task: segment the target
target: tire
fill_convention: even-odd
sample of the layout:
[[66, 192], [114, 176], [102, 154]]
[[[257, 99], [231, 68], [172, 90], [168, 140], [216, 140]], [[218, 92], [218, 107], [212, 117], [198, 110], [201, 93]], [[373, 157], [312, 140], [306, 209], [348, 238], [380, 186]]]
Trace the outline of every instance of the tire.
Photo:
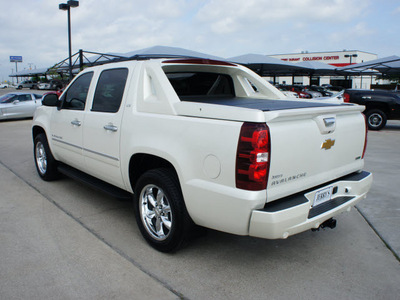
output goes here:
[[57, 162], [54, 158], [50, 150], [47, 139], [45, 134], [41, 133], [36, 136], [34, 140], [34, 153], [35, 165], [38, 173], [41, 178], [46, 181], [51, 181], [55, 180], [59, 178], [59, 173], [57, 169]]
[[378, 109], [370, 109], [372, 110], [368, 110], [365, 114], [367, 119], [368, 128], [371, 130], [381, 130], [385, 126], [387, 121], [387, 117], [385, 113], [382, 110]]
[[194, 225], [187, 212], [184, 202], [178, 179], [173, 171], [169, 169], [162, 168], [146, 171], [139, 179], [136, 185], [134, 193], [134, 209], [137, 223], [142, 235], [149, 244], [158, 251], [165, 252], [173, 252], [185, 245], [188, 240], [189, 234]]

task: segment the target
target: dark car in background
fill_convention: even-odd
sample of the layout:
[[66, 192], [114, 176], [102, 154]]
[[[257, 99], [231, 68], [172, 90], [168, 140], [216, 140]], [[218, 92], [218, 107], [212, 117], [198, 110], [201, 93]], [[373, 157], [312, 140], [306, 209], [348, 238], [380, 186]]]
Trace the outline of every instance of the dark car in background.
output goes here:
[[347, 89], [344, 93], [344, 102], [360, 104], [366, 107], [364, 113], [367, 119], [368, 126], [370, 130], [379, 130], [383, 128], [386, 124], [387, 120], [400, 120], [400, 94], [395, 92], [386, 91], [380, 90], [367, 90]]

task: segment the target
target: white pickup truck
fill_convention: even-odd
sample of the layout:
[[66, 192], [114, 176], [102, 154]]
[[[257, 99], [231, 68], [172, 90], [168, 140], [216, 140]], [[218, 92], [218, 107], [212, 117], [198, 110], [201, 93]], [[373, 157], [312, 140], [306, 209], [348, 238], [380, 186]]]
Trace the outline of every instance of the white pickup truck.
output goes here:
[[366, 196], [372, 182], [372, 174], [363, 171], [367, 132], [361, 106], [343, 103], [289, 100], [279, 91], [247, 68], [232, 63], [200, 59], [171, 58], [167, 59], [147, 59], [106, 64], [85, 69], [67, 87], [59, 99], [53, 93], [43, 98], [43, 106], [37, 109], [33, 123], [34, 157], [38, 173], [43, 180], [54, 180], [62, 173], [83, 181], [118, 197], [133, 197], [136, 220], [142, 234], [149, 244], [160, 251], [175, 251], [189, 239], [197, 226], [210, 228], [230, 233], [271, 239], [284, 238], [311, 229], [335, 225], [334, 216], [349, 209]]

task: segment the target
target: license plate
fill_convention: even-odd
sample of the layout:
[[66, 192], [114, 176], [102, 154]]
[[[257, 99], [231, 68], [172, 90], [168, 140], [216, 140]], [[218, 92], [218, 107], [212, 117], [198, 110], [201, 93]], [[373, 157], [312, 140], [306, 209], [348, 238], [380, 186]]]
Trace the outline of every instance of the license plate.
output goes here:
[[316, 192], [314, 200], [313, 206], [316, 206], [321, 204], [327, 201], [331, 200], [333, 189], [333, 187], [332, 186], [323, 189]]

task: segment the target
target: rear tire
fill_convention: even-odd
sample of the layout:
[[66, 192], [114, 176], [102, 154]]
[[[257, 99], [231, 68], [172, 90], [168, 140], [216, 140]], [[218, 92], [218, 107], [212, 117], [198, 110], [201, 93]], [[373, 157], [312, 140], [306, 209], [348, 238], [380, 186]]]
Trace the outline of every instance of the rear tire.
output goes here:
[[186, 244], [190, 232], [193, 227], [193, 223], [187, 212], [184, 202], [178, 179], [172, 170], [163, 168], [146, 171], [139, 179], [136, 185], [134, 193], [134, 209], [137, 223], [142, 235], [149, 244], [158, 251], [165, 252], [172, 252], [177, 250]]
[[370, 109], [372, 110], [368, 110], [365, 114], [367, 119], [368, 128], [371, 130], [381, 130], [385, 126], [387, 121], [387, 117], [385, 113], [382, 110], [378, 109]]
[[54, 158], [50, 150], [46, 136], [44, 133], [41, 133], [36, 136], [34, 140], [34, 153], [35, 165], [38, 173], [41, 178], [46, 181], [52, 181], [59, 178], [59, 173], [57, 169], [57, 162]]

